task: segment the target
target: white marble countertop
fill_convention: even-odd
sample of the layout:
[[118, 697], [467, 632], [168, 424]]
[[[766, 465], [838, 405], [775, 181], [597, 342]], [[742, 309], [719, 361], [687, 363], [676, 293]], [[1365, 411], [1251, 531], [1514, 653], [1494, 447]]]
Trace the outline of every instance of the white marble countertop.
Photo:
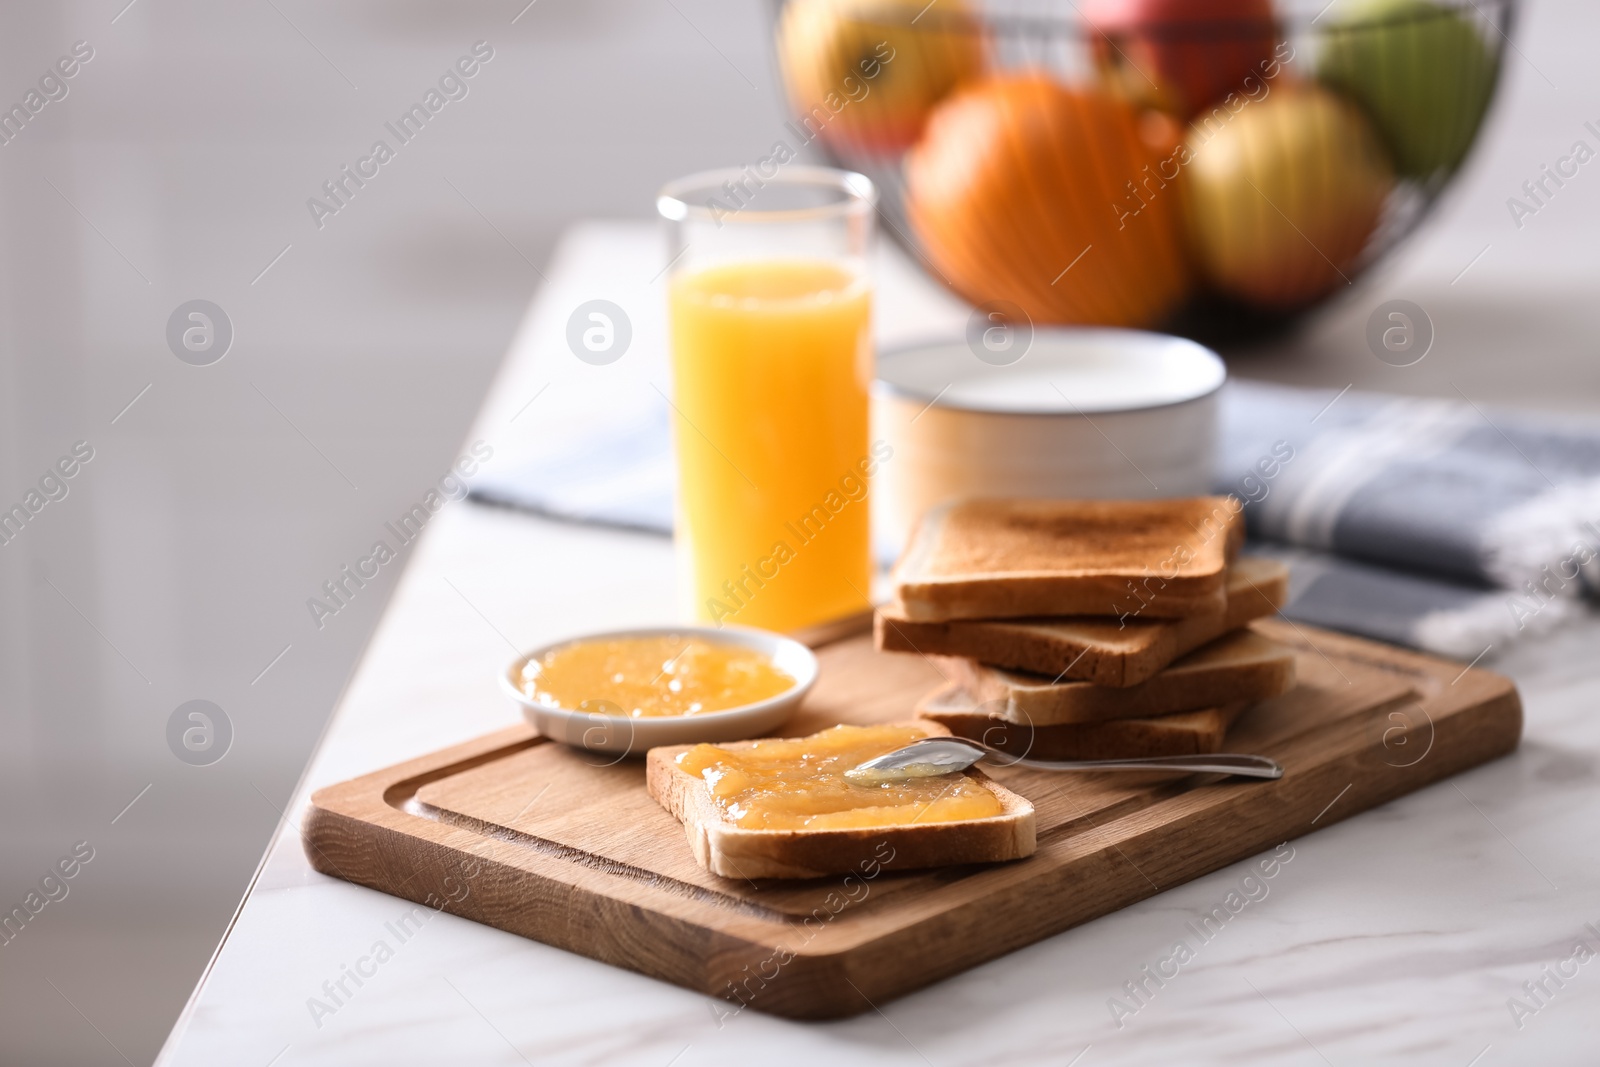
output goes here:
[[[1600, 623], [1588, 622], [1485, 663], [1517, 679], [1528, 711], [1525, 739], [1517, 754], [1299, 839], [1269, 889], [1119, 1027], [1108, 1005], [1143, 966], [1165, 956], [1191, 920], [1221, 901], [1249, 864], [1224, 869], [845, 1021], [804, 1024], [747, 1012], [720, 1021], [710, 998], [440, 912], [330, 1014], [313, 1012], [312, 1000], [380, 939], [409, 903], [314, 873], [301, 852], [297, 822], [311, 790], [508, 725], [518, 714], [497, 690], [494, 676], [512, 652], [564, 633], [673, 618], [671, 548], [663, 539], [552, 523], [505, 511], [452, 503], [431, 520], [234, 923], [158, 1061], [167, 1065], [632, 1063], [655, 1067], [758, 1062], [909, 1064], [1372, 1063], [1442, 1064], [1595, 1063], [1593, 1021], [1600, 1010], [1600, 963], [1568, 962], [1578, 941], [1600, 955], [1600, 865], [1591, 818], [1600, 807], [1600, 673], [1593, 664]], [[563, 244], [473, 435], [506, 452], [529, 426], [556, 427], [577, 390], [646, 388], [666, 372], [646, 356], [598, 369], [574, 361], [560, 342], [568, 311], [591, 297], [652, 308], [653, 227], [583, 227]], [[881, 282], [880, 341], [964, 321], [958, 304], [917, 288], [902, 261]], [[660, 323], [647, 312], [635, 316], [635, 346], [658, 350]]]

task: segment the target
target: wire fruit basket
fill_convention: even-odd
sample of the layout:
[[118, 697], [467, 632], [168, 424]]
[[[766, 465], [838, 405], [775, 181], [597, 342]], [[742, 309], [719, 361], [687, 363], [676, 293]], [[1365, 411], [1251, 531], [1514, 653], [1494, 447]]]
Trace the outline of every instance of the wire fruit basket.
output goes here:
[[774, 5], [776, 42], [798, 137], [879, 184], [885, 228], [935, 277], [970, 302], [1039, 323], [1159, 327], [1220, 344], [1281, 332], [1317, 305], [1343, 292], [1419, 225], [1464, 163], [1495, 93], [1516, 0], [1068, 0], [779, 0]]

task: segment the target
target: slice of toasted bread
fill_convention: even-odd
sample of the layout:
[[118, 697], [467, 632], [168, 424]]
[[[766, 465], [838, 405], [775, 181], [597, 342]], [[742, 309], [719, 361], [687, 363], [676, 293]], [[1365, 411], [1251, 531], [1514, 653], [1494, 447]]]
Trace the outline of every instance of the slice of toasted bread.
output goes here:
[[1054, 682], [1048, 677], [990, 668], [968, 659], [936, 657], [949, 679], [962, 685], [981, 703], [991, 703], [995, 714], [1014, 722], [1035, 726], [1140, 718], [1202, 709], [1233, 703], [1251, 703], [1279, 695], [1293, 686], [1295, 677], [1294, 653], [1289, 647], [1246, 628], [1219, 639], [1179, 659], [1143, 683], [1130, 687], [1108, 687], [1080, 681]]
[[1124, 621], [1093, 617], [921, 622], [906, 618], [892, 606], [878, 610], [875, 619], [876, 646], [881, 650], [972, 658], [986, 664], [1108, 686], [1125, 687], [1145, 681], [1176, 658], [1281, 607], [1287, 598], [1288, 568], [1279, 561], [1256, 557], [1242, 557], [1228, 570], [1226, 610], [1177, 620], [1131, 619]]
[[[690, 847], [699, 863], [715, 874], [730, 878], [810, 878], [828, 875], [896, 870], [1012, 860], [1030, 856], [1035, 848], [1035, 815], [1032, 803], [973, 768], [963, 773], [993, 792], [1002, 805], [1002, 814], [986, 818], [851, 829], [795, 830], [745, 829], [726, 820], [703, 780], [680, 768], [678, 760], [693, 744], [650, 749], [647, 758], [647, 787], [651, 796], [683, 823]], [[934, 721], [910, 722], [927, 736], [946, 736], [951, 732]], [[757, 743], [751, 741], [720, 744], [719, 748], [736, 751]]]
[[1097, 615], [1125, 618], [1177, 618], [1226, 610], [1225, 571], [1243, 541], [1244, 527], [1239, 503], [1229, 496], [1137, 501], [970, 499], [938, 506], [922, 517], [892, 575], [900, 614], [917, 621], [1040, 616]]
[[955, 735], [978, 741], [1016, 757], [1051, 760], [1088, 759], [1126, 759], [1221, 752], [1227, 731], [1248, 705], [1241, 703], [1156, 717], [1091, 723], [1029, 726], [987, 714], [987, 709], [961, 687], [946, 684], [917, 704], [918, 716], [942, 725]]

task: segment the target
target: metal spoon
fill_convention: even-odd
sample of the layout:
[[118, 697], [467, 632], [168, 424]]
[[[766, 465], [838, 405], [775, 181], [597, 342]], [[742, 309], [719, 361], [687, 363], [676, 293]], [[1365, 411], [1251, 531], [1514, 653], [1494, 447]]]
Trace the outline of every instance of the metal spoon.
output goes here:
[[901, 748], [867, 761], [844, 772], [845, 777], [855, 783], [865, 785], [922, 777], [940, 776], [959, 772], [986, 758], [999, 757], [1009, 764], [1056, 771], [1092, 771], [1113, 770], [1156, 771], [1166, 770], [1190, 773], [1216, 773], [1264, 779], [1282, 778], [1283, 767], [1273, 759], [1257, 755], [1228, 753], [1114, 760], [1053, 761], [1019, 759], [978, 742], [963, 738], [942, 736], [921, 739]]

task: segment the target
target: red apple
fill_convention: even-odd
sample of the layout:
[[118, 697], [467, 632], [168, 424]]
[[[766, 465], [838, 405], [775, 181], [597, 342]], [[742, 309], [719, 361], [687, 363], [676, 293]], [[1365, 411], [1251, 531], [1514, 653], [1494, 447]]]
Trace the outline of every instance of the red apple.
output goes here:
[[1118, 90], [1138, 102], [1188, 118], [1243, 86], [1248, 75], [1267, 79], [1278, 34], [1270, 0], [1085, 0], [1081, 9], [1088, 25], [1092, 55], [1103, 77]]

